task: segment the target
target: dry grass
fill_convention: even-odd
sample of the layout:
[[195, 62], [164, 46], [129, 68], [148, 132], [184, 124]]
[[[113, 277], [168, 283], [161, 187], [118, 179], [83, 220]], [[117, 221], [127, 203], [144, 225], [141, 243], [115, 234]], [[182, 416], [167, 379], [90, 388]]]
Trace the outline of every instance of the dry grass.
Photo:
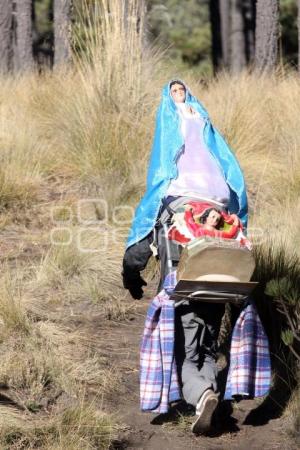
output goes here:
[[[1, 333], [2, 339], [1, 348], [2, 362], [0, 370], [0, 384], [11, 407], [1, 407], [0, 416], [0, 448], [22, 449], [27, 448], [59, 449], [70, 448], [75, 449], [108, 448], [113, 432], [112, 418], [100, 412], [98, 405], [103, 401], [103, 396], [118, 388], [119, 382], [118, 372], [108, 364], [86, 340], [86, 337], [45, 320], [32, 321], [26, 310], [26, 301], [23, 305], [21, 294], [16, 300], [16, 288], [11, 282], [12, 277], [8, 271], [2, 284], [1, 310]], [[89, 403], [84, 400], [87, 392], [94, 394], [95, 403]], [[63, 401], [59, 402], [63, 396]]]
[[67, 448], [71, 450], [88, 450], [92, 449], [103, 450], [108, 449], [115, 433], [114, 428], [114, 424], [111, 418], [100, 411], [92, 404], [88, 404], [84, 402], [75, 407], [69, 407], [57, 413], [52, 415], [50, 419], [47, 417], [36, 419], [31, 414], [22, 415], [7, 411], [7, 408], [0, 408], [0, 420], [2, 424], [0, 428], [0, 440], [1, 448], [14, 450], [25, 449], [32, 449], [37, 448], [47, 450], [63, 450]]
[[0, 296], [0, 331], [1, 341], [5, 339], [6, 336], [15, 331], [17, 331], [22, 335], [28, 333], [30, 328], [29, 321], [25, 310], [22, 304], [22, 297], [19, 286], [15, 286], [12, 276], [9, 272], [5, 272], [0, 282], [0, 289], [1, 293]]
[[292, 436], [298, 445], [300, 444], [300, 412], [299, 408], [300, 402], [300, 390], [299, 385], [294, 391], [290, 401], [286, 409], [285, 414], [286, 425], [288, 433]]
[[[55, 236], [55, 241], [36, 268], [35, 277], [30, 283], [31, 295], [40, 299], [41, 295], [46, 299], [53, 301], [53, 290], [55, 289], [57, 302], [59, 297], [64, 303], [73, 304], [81, 301], [96, 305], [106, 318], [121, 320], [134, 310], [134, 306], [123, 301], [124, 293], [121, 278], [121, 261], [124, 248], [123, 238], [114, 233], [115, 229], [108, 225], [98, 229], [94, 226], [90, 228], [75, 227], [70, 225], [68, 229], [72, 236], [72, 242], [68, 245], [64, 245], [65, 241], [60, 245], [59, 235]], [[31, 303], [27, 300], [28, 308], [38, 315], [37, 301]]]

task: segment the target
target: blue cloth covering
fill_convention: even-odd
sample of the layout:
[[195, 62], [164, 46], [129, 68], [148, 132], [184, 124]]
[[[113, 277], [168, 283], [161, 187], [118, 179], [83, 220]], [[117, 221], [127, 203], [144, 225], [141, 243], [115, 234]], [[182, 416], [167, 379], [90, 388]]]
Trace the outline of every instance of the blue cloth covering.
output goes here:
[[[161, 200], [165, 195], [171, 180], [178, 176], [176, 161], [184, 142], [180, 127], [180, 120], [175, 103], [170, 94], [170, 81], [162, 90], [162, 99], [157, 112], [154, 140], [149, 164], [145, 194], [138, 205], [127, 242], [127, 248], [139, 241], [149, 234], [153, 228], [161, 205]], [[228, 206], [229, 212], [238, 214], [244, 225], [247, 226], [247, 197], [243, 174], [235, 157], [222, 136], [211, 123], [207, 112], [200, 102], [194, 97], [186, 86], [186, 103], [192, 107], [195, 111], [199, 112], [205, 121], [204, 134], [205, 143], [221, 167], [224, 177], [230, 189], [230, 202]]]

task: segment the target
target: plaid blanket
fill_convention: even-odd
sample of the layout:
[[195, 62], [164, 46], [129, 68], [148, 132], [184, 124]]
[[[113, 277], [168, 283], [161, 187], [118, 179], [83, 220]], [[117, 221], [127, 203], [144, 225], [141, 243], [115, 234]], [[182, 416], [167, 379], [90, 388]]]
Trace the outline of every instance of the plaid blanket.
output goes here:
[[[176, 271], [167, 275], [164, 284], [164, 288], [153, 300], [148, 309], [140, 351], [140, 400], [141, 410], [162, 413], [167, 412], [171, 402], [180, 399], [181, 395], [174, 356], [174, 302], [168, 299], [176, 284]], [[231, 399], [235, 395], [244, 395], [254, 397], [258, 397], [266, 395], [270, 387], [271, 375], [271, 368], [268, 341], [254, 304], [250, 304], [242, 310], [234, 328], [232, 336], [230, 366], [226, 384], [225, 399]]]
[[253, 397], [260, 397], [266, 395], [270, 389], [271, 375], [271, 367], [268, 340], [255, 307], [251, 302], [241, 313], [234, 327], [231, 343], [230, 356], [230, 363], [224, 398], [231, 399], [235, 395], [239, 395]]
[[174, 301], [170, 300], [168, 294], [163, 289], [153, 300], [148, 309], [142, 341], [141, 345], [140, 360], [140, 406], [143, 411], [151, 410], [152, 412], [165, 413], [169, 410], [169, 403], [181, 399], [181, 391], [179, 385], [174, 355]]

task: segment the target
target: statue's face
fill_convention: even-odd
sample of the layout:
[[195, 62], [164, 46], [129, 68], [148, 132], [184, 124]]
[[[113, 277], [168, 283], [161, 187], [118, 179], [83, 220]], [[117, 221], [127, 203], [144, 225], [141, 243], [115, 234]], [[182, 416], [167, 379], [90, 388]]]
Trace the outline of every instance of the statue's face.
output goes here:
[[206, 225], [207, 225], [211, 226], [215, 228], [219, 223], [221, 218], [221, 214], [215, 210], [211, 210], [206, 220]]
[[171, 86], [170, 92], [173, 99], [175, 103], [184, 103], [185, 101], [186, 95], [184, 86], [180, 84], [176, 83], [175, 84]]

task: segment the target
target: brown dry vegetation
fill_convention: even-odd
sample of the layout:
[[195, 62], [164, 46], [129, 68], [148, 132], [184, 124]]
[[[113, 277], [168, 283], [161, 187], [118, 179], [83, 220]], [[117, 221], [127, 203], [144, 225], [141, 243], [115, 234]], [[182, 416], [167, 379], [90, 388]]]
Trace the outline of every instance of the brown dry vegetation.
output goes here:
[[[131, 27], [124, 28], [119, 1], [112, 2], [113, 14], [105, 16], [105, 26], [100, 27], [100, 17], [107, 4], [101, 0], [92, 27], [77, 26], [84, 52], [71, 69], [58, 72], [2, 78], [0, 85], [0, 211], [1, 255], [0, 304], [0, 340], [1, 352], [0, 383], [1, 395], [8, 399], [0, 411], [0, 448], [79, 449], [108, 448], [117, 434], [113, 418], [102, 412], [103, 398], [118, 388], [118, 378], [112, 364], [99, 357], [95, 340], [78, 330], [76, 319], [78, 312], [89, 311], [99, 316], [99, 322], [126, 320], [135, 307], [121, 289], [120, 267], [130, 215], [126, 209], [118, 211], [118, 224], [112, 213], [120, 205], [135, 205], [143, 190], [156, 109], [162, 85], [171, 77], [180, 75], [170, 61], [163, 61], [163, 52], [148, 48], [143, 50], [143, 39], [136, 29], [136, 1], [131, 2]], [[204, 87], [194, 74], [181, 74], [197, 97], [202, 100], [214, 123], [225, 136], [237, 155], [247, 180], [250, 203], [250, 234], [256, 243], [257, 277], [265, 282], [288, 275], [291, 255], [300, 249], [300, 110], [300, 80], [295, 74], [282, 70], [269, 78], [246, 73], [236, 77], [222, 74]], [[297, 392], [289, 409], [293, 414], [292, 431], [297, 435], [300, 418]], [[299, 260], [293, 259], [294, 283], [299, 282]], [[261, 309], [263, 314], [276, 313], [265, 298]], [[110, 238], [106, 251], [98, 251], [105, 238]], [[103, 198], [108, 204], [107, 214], [103, 208]], [[65, 230], [52, 231], [56, 227], [65, 227]]]

